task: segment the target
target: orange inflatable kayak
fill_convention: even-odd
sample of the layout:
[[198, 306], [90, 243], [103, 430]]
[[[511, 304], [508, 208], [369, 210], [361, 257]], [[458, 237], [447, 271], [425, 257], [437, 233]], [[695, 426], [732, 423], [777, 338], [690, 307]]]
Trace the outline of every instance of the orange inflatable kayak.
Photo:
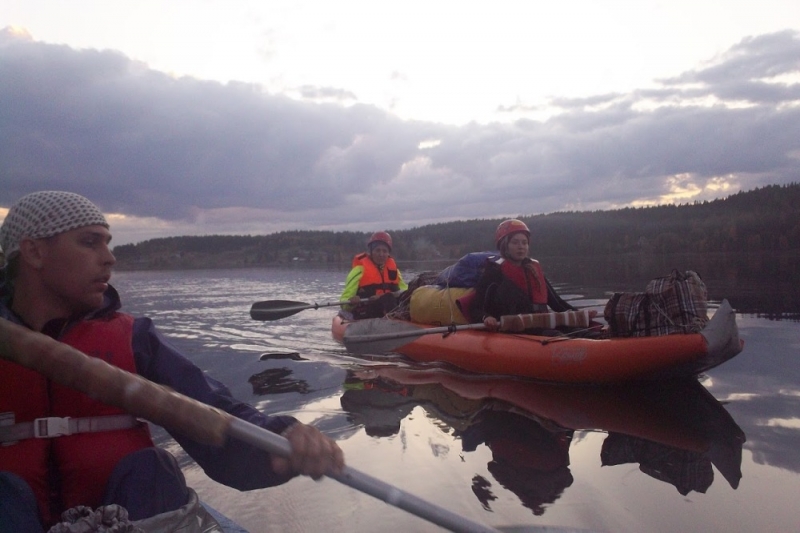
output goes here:
[[387, 351], [398, 353], [418, 362], [443, 362], [474, 373], [519, 376], [543, 381], [566, 383], [609, 383], [696, 375], [721, 364], [741, 352], [744, 343], [739, 338], [734, 311], [724, 299], [711, 319], [700, 333], [644, 337], [595, 339], [565, 336], [556, 337], [486, 331], [482, 324], [444, 327], [436, 327], [387, 318], [350, 321], [340, 315], [333, 318], [332, 333], [334, 338], [356, 353], [381, 353]]

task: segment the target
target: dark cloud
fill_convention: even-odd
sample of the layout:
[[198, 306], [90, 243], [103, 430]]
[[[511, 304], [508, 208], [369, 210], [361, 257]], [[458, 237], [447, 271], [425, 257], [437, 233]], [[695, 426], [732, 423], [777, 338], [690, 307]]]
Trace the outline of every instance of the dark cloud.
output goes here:
[[[67, 189], [87, 195], [108, 211], [178, 221], [213, 220], [227, 231], [255, 232], [244, 217], [277, 219], [287, 228], [400, 228], [439, 220], [539, 213], [568, 209], [599, 209], [662, 197], [681, 187], [705, 191], [685, 201], [707, 199], [766, 184], [800, 181], [800, 83], [787, 81], [800, 74], [798, 32], [784, 32], [745, 39], [707, 65], [662, 81], [657, 89], [552, 101], [561, 112], [548, 120], [454, 126], [403, 120], [372, 106], [313, 103], [265, 93], [260, 87], [239, 83], [220, 84], [187, 77], [173, 78], [111, 51], [81, 50], [36, 42], [0, 31], [0, 206], [7, 206], [24, 193], [41, 189]], [[319, 102], [355, 98], [344, 89], [303, 87], [302, 94]], [[730, 190], [716, 192], [721, 180], [730, 182]]]
[[28, 42], [11, 42], [0, 48], [0, 99], [3, 103], [0, 154], [4, 187], [0, 191], [0, 202], [5, 206], [27, 190], [42, 188], [68, 188], [89, 194], [105, 207], [130, 214], [171, 219], [188, 217], [191, 206], [204, 209], [234, 206], [280, 209], [322, 208], [337, 203], [351, 189], [364, 187], [378, 178], [387, 179], [415, 152], [419, 140], [403, 132], [406, 126], [386, 114], [364, 106], [346, 108], [302, 103], [285, 97], [265, 95], [257, 87], [241, 84], [224, 85], [185, 77], [177, 79], [148, 69], [115, 52], [85, 50]]
[[700, 84], [701, 88], [690, 92], [694, 96], [714, 95], [724, 100], [740, 100], [755, 103], [771, 104], [796, 101], [800, 98], [800, 85], [796, 82], [790, 86], [787, 82], [774, 82], [773, 79], [786, 75], [797, 75], [800, 71], [800, 37], [796, 31], [788, 30], [772, 34], [746, 38], [723, 54], [708, 66], [684, 73], [676, 77], [663, 80], [665, 86], [680, 86], [686, 84]]
[[732, 47], [718, 58], [715, 64], [702, 69], [684, 74], [676, 79], [680, 81], [700, 81], [713, 84], [726, 82], [730, 80], [742, 80], [775, 77], [784, 74], [796, 72], [800, 64], [800, 40], [796, 31], [787, 30], [771, 34], [745, 38], [738, 44]]

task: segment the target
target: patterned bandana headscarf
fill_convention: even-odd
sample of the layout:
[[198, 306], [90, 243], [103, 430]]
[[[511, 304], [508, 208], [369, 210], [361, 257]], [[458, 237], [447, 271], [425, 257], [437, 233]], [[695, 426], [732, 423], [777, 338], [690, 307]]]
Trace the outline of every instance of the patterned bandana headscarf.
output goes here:
[[75, 193], [59, 191], [41, 191], [26, 195], [17, 201], [10, 209], [0, 229], [0, 246], [3, 250], [6, 266], [19, 250], [20, 243], [25, 238], [35, 239], [51, 237], [75, 229], [92, 225], [101, 225], [109, 229], [109, 225], [100, 210], [88, 199]]

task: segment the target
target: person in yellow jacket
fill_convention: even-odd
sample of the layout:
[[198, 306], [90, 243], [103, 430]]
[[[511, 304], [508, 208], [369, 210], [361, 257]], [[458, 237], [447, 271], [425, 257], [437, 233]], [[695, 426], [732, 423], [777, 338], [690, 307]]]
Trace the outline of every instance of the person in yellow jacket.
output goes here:
[[344, 290], [340, 298], [341, 301], [348, 301], [353, 305], [346, 306], [345, 310], [352, 311], [354, 318], [377, 318], [383, 316], [397, 305], [397, 293], [408, 288], [391, 254], [392, 246], [391, 236], [386, 231], [380, 231], [372, 234], [367, 243], [367, 252], [358, 253], [353, 259], [352, 268], [347, 277]]

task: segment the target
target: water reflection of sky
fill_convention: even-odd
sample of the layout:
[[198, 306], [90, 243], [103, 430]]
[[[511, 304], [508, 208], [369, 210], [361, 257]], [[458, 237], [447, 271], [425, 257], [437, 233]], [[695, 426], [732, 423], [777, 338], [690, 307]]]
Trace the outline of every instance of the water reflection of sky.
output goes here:
[[728, 409], [746, 430], [748, 439], [745, 448], [751, 452], [755, 463], [776, 466], [800, 473], [800, 426], [797, 422], [800, 415], [800, 361], [797, 357], [800, 352], [800, 326], [796, 323], [763, 319], [752, 316], [738, 316], [738, 322], [742, 337], [745, 341], [745, 350], [737, 357], [715, 371], [711, 389], [726, 405]]
[[[515, 418], [495, 419], [487, 412], [482, 420], [454, 416], [431, 398], [397, 405], [392, 429], [368, 435], [366, 424], [341, 404], [349, 371], [381, 364], [349, 357], [329, 337], [331, 310], [309, 310], [274, 323], [254, 322], [247, 316], [250, 305], [257, 300], [286, 299], [310, 302], [335, 300], [342, 286], [345, 271], [239, 271], [180, 273], [121, 273], [116, 281], [126, 310], [151, 315], [173, 343], [208, 372], [228, 384], [235, 395], [267, 412], [287, 412], [339, 438], [351, 465], [477, 521], [495, 525], [554, 525], [610, 531], [714, 531], [797, 530], [799, 512], [793, 497], [800, 492], [800, 324], [796, 321], [768, 319], [753, 312], [737, 317], [745, 349], [738, 357], [709, 372], [702, 383], [744, 433], [738, 488], [733, 488], [718, 466], [711, 467], [713, 478], [703, 491], [680, 492], [690, 485], [664, 481], [635, 461], [603, 466], [602, 456], [611, 431], [575, 429], [568, 446], [569, 476], [540, 476], [538, 485], [556, 490], [538, 492], [513, 478], [514, 471], [499, 463], [514, 441], [502, 441], [505, 423], [527, 428], [526, 441], [545, 443], [547, 421]], [[381, 523], [412, 531], [439, 531], [421, 520], [334, 483], [297, 480], [278, 488], [244, 494], [217, 485], [186, 461], [187, 476], [203, 497], [254, 531], [374, 531]], [[589, 304], [600, 305], [611, 281], [582, 286], [580, 277], [556, 279], [565, 292]], [[282, 378], [283, 393], [258, 392], [249, 379], [267, 370]], [[634, 274], [651, 278], [648, 263], [626, 271], [632, 288], [639, 287]], [[729, 270], [722, 277], [704, 276], [716, 291], [731, 286]], [[299, 353], [305, 361], [282, 358], [259, 360], [260, 353]], [[573, 412], [575, 427], [586, 427], [591, 412]], [[640, 442], [621, 442], [635, 455], [645, 450]], [[744, 264], [735, 273], [750, 275], [759, 264]], [[545, 459], [527, 456], [528, 466]], [[769, 294], [745, 302], [770, 301]], [[469, 427], [481, 429], [479, 435], [469, 433]], [[773, 293], [772, 302], [787, 301]], [[522, 462], [516, 470], [526, 472]], [[538, 504], [543, 514], [533, 512]]]

